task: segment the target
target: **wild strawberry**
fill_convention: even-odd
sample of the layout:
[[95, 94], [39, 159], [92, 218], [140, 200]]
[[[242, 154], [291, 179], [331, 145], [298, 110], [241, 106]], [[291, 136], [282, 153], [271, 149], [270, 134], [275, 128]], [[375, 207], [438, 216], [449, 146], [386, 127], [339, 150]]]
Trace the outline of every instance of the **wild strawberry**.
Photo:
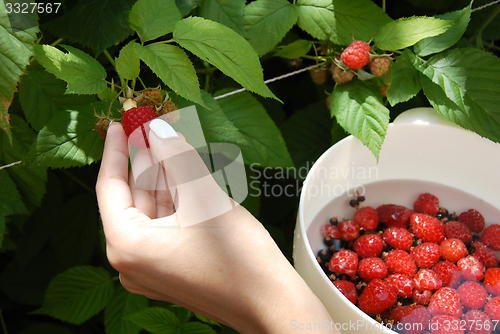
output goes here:
[[482, 216], [480, 212], [474, 209], [470, 209], [470, 210], [463, 212], [459, 215], [459, 221], [465, 224], [472, 232], [479, 233], [483, 231], [485, 227], [485, 220], [483, 216]]
[[363, 258], [374, 257], [378, 257], [381, 253], [384, 246], [382, 238], [377, 234], [365, 234], [356, 239], [353, 246], [354, 251], [358, 254], [359, 257]]
[[401, 325], [398, 326], [403, 329], [403, 333], [408, 334], [421, 334], [423, 329], [428, 328], [432, 317], [431, 313], [427, 309], [421, 305], [413, 305], [417, 306], [411, 313], [407, 315], [402, 317], [400, 321]]
[[493, 295], [497, 296], [500, 295], [500, 268], [488, 268], [486, 270], [483, 283], [486, 290]]
[[327, 224], [321, 228], [320, 232], [323, 237], [327, 237], [327, 236], [333, 239], [337, 239], [340, 238], [340, 234], [341, 236], [339, 229], [335, 226], [331, 224]]
[[385, 223], [386, 226], [390, 227], [394, 226], [395, 227], [399, 227], [406, 228], [408, 225], [410, 219], [411, 213], [410, 209], [400, 205], [390, 204], [385, 204], [377, 207], [377, 211], [379, 215], [379, 221]]
[[458, 268], [461, 272], [463, 279], [468, 280], [476, 281], [484, 279], [484, 267], [475, 255], [470, 255], [466, 257], [461, 259], [457, 263]]
[[[144, 106], [140, 106], [129, 109], [123, 113], [122, 118], [122, 122], [123, 128], [127, 136], [129, 137], [133, 134], [132, 139], [138, 147], [142, 141], [143, 144], [145, 140], [147, 148], [149, 144], [147, 140], [147, 135], [149, 132], [149, 128], [147, 125], [148, 122], [156, 118], [157, 118], [156, 112], [150, 107]], [[139, 127], [142, 131], [133, 131]]]
[[154, 109], [156, 109], [156, 107], [160, 106], [163, 100], [163, 97], [161, 91], [157, 89], [147, 89], [142, 93], [142, 97], [141, 102], [146, 106], [148, 106]]
[[454, 238], [459, 239], [465, 244], [469, 244], [472, 240], [472, 234], [469, 228], [464, 224], [460, 222], [456, 221], [450, 221], [444, 225], [444, 230], [446, 238]]
[[500, 296], [497, 296], [488, 301], [484, 307], [484, 310], [489, 316], [493, 321], [500, 321]]
[[341, 55], [342, 62], [347, 66], [352, 69], [358, 70], [365, 66], [370, 60], [370, 53], [371, 47], [366, 42], [360, 41], [354, 41], [346, 48], [345, 48]]
[[407, 275], [413, 278], [417, 270], [417, 268], [414, 262], [409, 253], [405, 251], [399, 250], [391, 250], [385, 258], [385, 262], [388, 269], [389, 273], [398, 273]]
[[460, 283], [461, 277], [461, 273], [457, 265], [447, 261], [442, 261], [435, 264], [432, 269], [438, 276], [443, 282], [443, 286], [456, 287]]
[[387, 268], [384, 262], [381, 258], [377, 257], [372, 257], [368, 258], [365, 258], [359, 261], [358, 266], [357, 275], [366, 282], [370, 282], [374, 279], [382, 279], [387, 276]]
[[425, 242], [415, 247], [410, 253], [416, 265], [420, 268], [430, 268], [439, 261], [441, 254], [441, 250], [440, 246], [435, 243]]
[[465, 324], [465, 328], [468, 334], [489, 334], [493, 331], [494, 325], [489, 316], [485, 312], [475, 309], [470, 310], [462, 316], [462, 323]]
[[440, 246], [441, 250], [441, 257], [445, 260], [454, 263], [468, 255], [468, 251], [464, 243], [459, 239], [453, 238], [443, 240]]
[[471, 245], [475, 250], [473, 254], [473, 255], [477, 257], [482, 264], [487, 268], [497, 267], [499, 262], [499, 260], [494, 251], [490, 248], [486, 246], [482, 243], [478, 241], [475, 241], [471, 243]]
[[438, 275], [433, 271], [429, 269], [420, 269], [416, 274], [413, 279], [415, 284], [415, 289], [436, 290], [442, 287], [442, 282]]
[[483, 232], [481, 236], [480, 241], [487, 246], [489, 246], [494, 250], [499, 251], [500, 249], [500, 224], [493, 224], [489, 226], [483, 231]]
[[356, 304], [358, 296], [358, 294], [355, 286], [352, 282], [345, 280], [336, 280], [338, 281], [333, 281], [333, 285], [350, 301], [354, 304]]
[[413, 293], [411, 298], [414, 303], [421, 305], [425, 305], [429, 304], [430, 301], [433, 294], [431, 290], [427, 290], [425, 289], [423, 290], [419, 289], [415, 289], [414, 288]]
[[464, 332], [461, 325], [461, 321], [459, 317], [446, 314], [441, 314], [439, 315], [433, 316], [430, 324], [431, 332], [433, 334], [463, 334]]
[[324, 69], [311, 69], [309, 72], [312, 79], [315, 84], [320, 85], [324, 84], [327, 78], [327, 73], [326, 69], [322, 68]]
[[330, 72], [332, 73], [332, 77], [336, 83], [341, 84], [351, 81], [354, 77], [355, 76], [355, 72], [349, 70], [345, 70], [343, 69], [333, 62], [330, 68]]
[[379, 279], [375, 279], [369, 282], [358, 299], [358, 305], [361, 310], [366, 313], [370, 315], [374, 315], [382, 312], [389, 309], [395, 304], [397, 300], [397, 296], [396, 294], [388, 283]]
[[343, 249], [335, 253], [334, 253], [329, 263], [328, 268], [331, 272], [336, 273], [345, 274], [349, 276], [352, 276], [356, 274], [358, 263], [358, 258], [357, 254], [352, 251]]
[[381, 76], [386, 73], [389, 69], [391, 62], [391, 61], [390, 57], [386, 56], [381, 56], [383, 57], [376, 57], [374, 58], [370, 61], [369, 66], [371, 73], [376, 76]]
[[356, 211], [353, 217], [353, 220], [359, 225], [363, 228], [368, 231], [374, 230], [377, 228], [379, 220], [377, 211], [373, 208], [369, 206], [361, 208], [360, 209]]
[[414, 282], [409, 276], [402, 274], [390, 274], [386, 279], [386, 280], [400, 297], [409, 298], [412, 296], [413, 290], [415, 286]]
[[359, 237], [360, 226], [355, 222], [353, 220], [349, 220], [345, 221], [339, 222], [337, 226], [341, 234], [341, 239], [345, 241], [349, 241], [354, 240]]
[[444, 314], [460, 317], [462, 314], [462, 305], [456, 290], [448, 287], [444, 287], [435, 292], [430, 301], [428, 308], [433, 315]]
[[383, 236], [383, 240], [389, 245], [395, 249], [404, 250], [406, 251], [409, 250], [413, 243], [413, 239], [411, 233], [407, 229], [399, 227], [390, 227], [384, 230]]
[[98, 135], [101, 139], [105, 140], [107, 133], [108, 128], [111, 121], [109, 118], [105, 117], [100, 117], [96, 119], [95, 124], [95, 129]]
[[438, 213], [439, 209], [439, 199], [435, 196], [429, 193], [425, 193], [420, 195], [419, 196], [413, 205], [415, 212], [419, 213], [423, 213], [431, 215], [435, 215]]
[[466, 281], [459, 286], [457, 290], [461, 303], [466, 307], [472, 309], [479, 309], [483, 307], [487, 300], [488, 295], [486, 289], [479, 283], [471, 281]]
[[427, 214], [423, 213], [414, 213], [410, 218], [410, 225], [413, 232], [415, 236], [425, 242], [433, 242], [439, 244], [444, 240], [444, 226], [442, 222], [438, 219]]

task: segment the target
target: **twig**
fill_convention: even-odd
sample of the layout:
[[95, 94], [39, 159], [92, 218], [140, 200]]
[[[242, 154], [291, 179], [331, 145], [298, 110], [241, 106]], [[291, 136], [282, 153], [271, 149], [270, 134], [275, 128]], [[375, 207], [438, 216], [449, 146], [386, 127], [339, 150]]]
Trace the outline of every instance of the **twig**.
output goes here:
[[500, 2], [500, 0], [494, 0], [496, 1], [492, 1], [492, 2], [479, 7], [475, 8], [471, 10], [471, 13], [476, 11], [481, 10], [488, 7], [492, 5], [494, 5]]
[[12, 163], [11, 163], [0, 167], [0, 170], [14, 166], [21, 163], [23, 161], [17, 161]]

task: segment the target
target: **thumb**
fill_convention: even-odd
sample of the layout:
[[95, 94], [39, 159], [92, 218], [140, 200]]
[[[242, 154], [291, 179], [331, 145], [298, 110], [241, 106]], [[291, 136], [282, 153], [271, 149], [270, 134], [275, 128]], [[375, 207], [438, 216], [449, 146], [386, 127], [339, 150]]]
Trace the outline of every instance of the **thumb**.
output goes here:
[[178, 205], [176, 212], [181, 228], [206, 221], [221, 215], [233, 209], [236, 205], [218, 185], [195, 148], [182, 139], [168, 123], [161, 119], [154, 119], [149, 125], [150, 129], [149, 142], [153, 157], [162, 163], [166, 173], [175, 185], [178, 196]]

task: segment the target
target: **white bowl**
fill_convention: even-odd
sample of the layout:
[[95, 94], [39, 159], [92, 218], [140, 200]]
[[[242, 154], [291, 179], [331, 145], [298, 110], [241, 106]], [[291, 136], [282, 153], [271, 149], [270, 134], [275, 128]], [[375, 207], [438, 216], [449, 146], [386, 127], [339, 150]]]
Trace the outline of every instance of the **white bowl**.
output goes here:
[[429, 192], [440, 198], [440, 205], [458, 213], [473, 208], [479, 210], [485, 218], [487, 224], [500, 223], [500, 145], [462, 128], [444, 119], [433, 108], [418, 108], [405, 111], [390, 125], [377, 163], [373, 155], [357, 138], [350, 136], [337, 143], [324, 153], [312, 167], [304, 183], [301, 195], [294, 239], [293, 259], [295, 268], [322, 302], [343, 333], [367, 333], [394, 332], [382, 326], [355, 306], [336, 289], [317, 263], [316, 256], [319, 250], [325, 248], [319, 230], [333, 216], [351, 218], [355, 211], [349, 204], [349, 199], [355, 198], [356, 190], [367, 198], [363, 206], [376, 206], [389, 203], [404, 205], [410, 208], [420, 193]]

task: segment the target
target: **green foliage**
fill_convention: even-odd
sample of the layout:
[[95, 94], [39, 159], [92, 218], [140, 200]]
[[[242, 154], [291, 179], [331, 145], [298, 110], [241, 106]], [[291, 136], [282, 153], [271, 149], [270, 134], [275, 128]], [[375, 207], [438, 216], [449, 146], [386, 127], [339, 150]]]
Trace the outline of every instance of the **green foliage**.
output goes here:
[[202, 17], [222, 24], [230, 28], [240, 34], [245, 36], [245, 30], [243, 20], [243, 13], [245, 6], [245, 0], [235, 0], [231, 1], [219, 0], [204, 0], [201, 4], [199, 13]]
[[143, 41], [153, 40], [157, 38], [172, 32], [176, 23], [182, 18], [181, 14], [176, 5], [174, 0], [138, 0], [135, 4], [130, 12], [130, 16], [129, 19], [131, 28], [136, 31]]
[[298, 21], [297, 23], [299, 27], [308, 33], [313, 37], [319, 40], [329, 40], [335, 43], [339, 42], [338, 34], [336, 30], [336, 19], [334, 14], [332, 1], [326, 0], [298, 0], [297, 3], [298, 17]]

